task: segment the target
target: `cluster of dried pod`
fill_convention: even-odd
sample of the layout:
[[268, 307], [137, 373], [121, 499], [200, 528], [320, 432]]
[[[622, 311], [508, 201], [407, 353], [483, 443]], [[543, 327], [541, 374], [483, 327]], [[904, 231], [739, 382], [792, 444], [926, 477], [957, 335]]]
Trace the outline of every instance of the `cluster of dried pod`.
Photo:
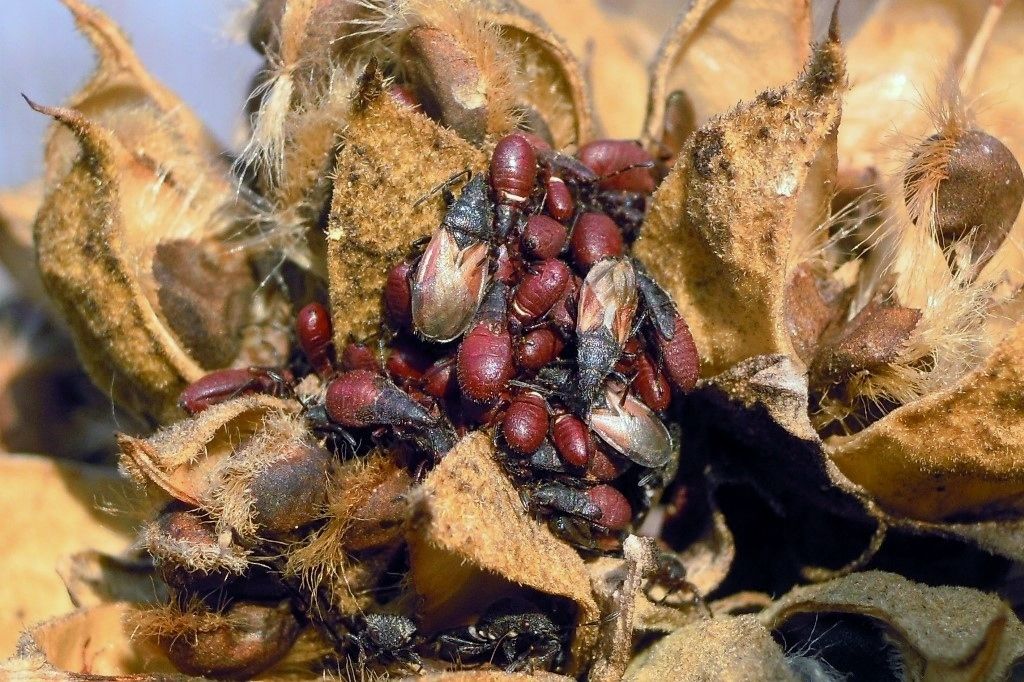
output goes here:
[[[131, 669], [225, 678], [544, 672], [594, 680], [701, 679], [995, 679], [1024, 658], [1024, 626], [999, 598], [964, 588], [927, 588], [890, 573], [866, 571], [889, 533], [946, 538], [1024, 562], [1024, 424], [1020, 308], [1024, 138], [1013, 124], [972, 101], [1000, 58], [1014, 64], [1012, 30], [1024, 26], [1021, 1], [976, 6], [913, 0], [951, 60], [927, 111], [907, 105], [878, 82], [923, 74], [912, 47], [890, 44], [889, 24], [926, 25], [901, 3], [882, 3], [844, 51], [835, 19], [812, 50], [807, 3], [697, 0], [673, 24], [652, 62], [647, 116], [640, 139], [602, 139], [595, 130], [624, 128], [609, 109], [598, 122], [589, 101], [610, 102], [608, 74], [587, 74], [540, 17], [509, 0], [263, 0], [254, 4], [249, 39], [267, 62], [252, 84], [250, 142], [230, 159], [186, 107], [142, 68], [124, 37], [102, 14], [79, 0], [63, 0], [100, 56], [93, 78], [62, 108], [28, 103], [56, 120], [48, 140], [45, 186], [31, 236], [39, 267], [23, 275], [25, 290], [52, 301], [92, 380], [140, 425], [116, 439], [144, 521], [127, 556], [80, 556], [61, 573], [77, 603], [110, 602], [32, 630], [11, 669], [116, 673]], [[613, 20], [588, 2], [583, 10], [544, 9], [570, 34], [578, 20], [608, 31], [591, 64], [611, 72]], [[74, 632], [121, 631], [125, 646], [100, 650]], [[760, 546], [769, 517], [781, 519], [789, 544]], [[913, 143], [895, 153], [880, 131], [896, 123]], [[893, 67], [868, 58], [878, 44], [906, 58]]]

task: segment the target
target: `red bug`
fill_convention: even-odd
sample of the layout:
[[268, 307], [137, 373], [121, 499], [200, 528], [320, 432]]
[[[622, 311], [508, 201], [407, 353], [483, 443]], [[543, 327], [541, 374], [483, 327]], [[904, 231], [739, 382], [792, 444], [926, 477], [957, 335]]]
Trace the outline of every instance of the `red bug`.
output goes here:
[[528, 140], [520, 133], [513, 133], [501, 139], [495, 146], [490, 163], [490, 181], [498, 204], [496, 230], [498, 236], [504, 238], [508, 233], [523, 207], [529, 199], [536, 182], [537, 172], [537, 159], [535, 150]]
[[580, 216], [573, 230], [571, 241], [571, 249], [574, 260], [581, 270], [586, 271], [599, 261], [611, 257], [620, 257], [624, 251], [624, 240], [620, 229], [609, 217], [602, 213], [586, 213]]
[[521, 236], [523, 252], [534, 259], [542, 260], [556, 258], [565, 245], [567, 234], [567, 228], [552, 218], [538, 214], [531, 216], [528, 220]]
[[517, 288], [513, 298], [511, 313], [519, 322], [528, 322], [536, 319], [547, 313], [563, 294], [572, 276], [568, 267], [561, 260], [549, 259], [535, 265], [533, 270], [525, 275]]
[[457, 357], [457, 377], [463, 395], [478, 403], [487, 403], [497, 399], [515, 374], [512, 341], [507, 322], [507, 301], [508, 287], [497, 281], [492, 287], [476, 319], [460, 345]]
[[433, 397], [439, 399], [454, 397], [457, 386], [455, 379], [454, 365], [455, 360], [452, 356], [435, 362], [423, 375], [422, 384], [424, 392]]
[[555, 418], [552, 430], [552, 439], [558, 452], [565, 461], [575, 467], [583, 468], [587, 466], [595, 449], [593, 439], [589, 429], [583, 421], [573, 415], [567, 414], [561, 414]]
[[699, 355], [692, 336], [685, 321], [682, 317], [677, 316], [674, 324], [673, 335], [669, 338], [662, 337], [660, 332], [656, 332], [659, 347], [665, 372], [672, 384], [682, 391], [687, 393], [695, 387], [699, 374]]
[[633, 396], [626, 393], [626, 387], [618, 381], [610, 381], [606, 384], [604, 405], [590, 410], [589, 426], [602, 440], [629, 460], [648, 468], [661, 468], [670, 463], [674, 455], [670, 434], [662, 421], [645, 405]]
[[671, 388], [668, 380], [654, 361], [647, 353], [638, 356], [635, 361], [636, 374], [632, 384], [637, 394], [646, 405], [656, 412], [662, 412], [669, 407], [671, 400]]
[[630, 259], [604, 259], [591, 268], [581, 288], [576, 326], [577, 340], [578, 392], [576, 410], [582, 415], [586, 414], [597, 397], [603, 382], [620, 357], [623, 348], [632, 331], [632, 326], [638, 303], [635, 271]]
[[421, 405], [383, 376], [368, 370], [352, 370], [338, 375], [328, 383], [325, 401], [326, 413], [332, 422], [348, 428], [362, 428], [385, 425], [426, 427], [434, 425], [436, 421]]
[[397, 329], [408, 329], [412, 322], [412, 305], [411, 300], [412, 292], [410, 278], [413, 268], [409, 262], [402, 262], [393, 267], [389, 272], [384, 285], [384, 305], [386, 317], [391, 325]]
[[574, 275], [571, 280], [566, 286], [562, 295], [549, 311], [549, 320], [564, 334], [571, 334], [576, 324], [578, 295], [583, 281]]
[[546, 183], [545, 207], [550, 216], [560, 222], [568, 221], [575, 212], [575, 203], [572, 194], [563, 180], [556, 176], [551, 176]]
[[597, 140], [582, 147], [577, 154], [579, 160], [599, 176], [598, 185], [602, 190], [619, 190], [642, 193], [650, 193], [656, 188], [650, 168], [654, 166], [653, 157], [635, 140]]
[[211, 372], [188, 385], [181, 393], [178, 405], [191, 415], [195, 415], [215, 405], [245, 394], [264, 393], [280, 397], [289, 391], [292, 380], [291, 373], [270, 368], [250, 367], [224, 369]]
[[495, 280], [510, 286], [514, 285], [520, 274], [518, 265], [507, 245], [501, 244], [497, 250], [496, 265], [494, 275]]
[[348, 342], [343, 349], [340, 360], [340, 365], [343, 370], [363, 369], [380, 372], [380, 364], [377, 356], [367, 345], [354, 342]]
[[615, 488], [606, 484], [602, 484], [587, 490], [587, 498], [601, 510], [601, 516], [595, 523], [611, 530], [619, 531], [627, 529], [632, 521], [632, 508], [625, 496]]
[[588, 477], [600, 481], [610, 482], [620, 477], [628, 467], [629, 463], [620, 457], [606, 452], [604, 448], [595, 446], [592, 451], [590, 459], [587, 464], [586, 471]]
[[522, 455], [529, 455], [536, 451], [545, 440], [548, 430], [549, 407], [546, 400], [538, 393], [530, 391], [516, 396], [509, 404], [505, 412], [502, 423], [502, 434], [505, 441], [512, 451]]
[[400, 383], [405, 382], [415, 382], [420, 380], [423, 375], [433, 363], [433, 358], [425, 351], [424, 347], [407, 339], [402, 339], [393, 344], [388, 354], [386, 365], [389, 376]]
[[527, 371], [537, 371], [555, 359], [564, 350], [564, 343], [557, 333], [546, 327], [540, 327], [526, 333], [517, 348], [516, 360], [519, 367]]
[[299, 312], [296, 319], [296, 334], [299, 345], [315, 372], [322, 377], [326, 377], [333, 373], [333, 366], [330, 356], [333, 330], [331, 320], [326, 307], [316, 301], [303, 307]]
[[415, 109], [420, 107], [420, 102], [411, 89], [405, 86], [396, 84], [391, 86], [388, 90], [388, 95], [397, 103], [404, 107]]

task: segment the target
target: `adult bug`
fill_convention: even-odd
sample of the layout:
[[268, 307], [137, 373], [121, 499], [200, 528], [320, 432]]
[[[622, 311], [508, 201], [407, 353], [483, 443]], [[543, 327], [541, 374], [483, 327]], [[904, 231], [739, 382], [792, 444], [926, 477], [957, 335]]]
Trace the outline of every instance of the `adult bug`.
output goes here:
[[598, 395], [602, 384], [621, 355], [623, 347], [631, 334], [638, 303], [635, 272], [630, 259], [604, 259], [591, 268], [581, 288], [578, 309], [576, 330], [577, 334], [578, 394], [576, 409], [582, 416], [587, 414]]
[[492, 662], [509, 672], [559, 669], [564, 662], [568, 633], [533, 603], [518, 599], [502, 599], [488, 607], [475, 624], [442, 632], [437, 635], [435, 644], [441, 657], [459, 662]]
[[359, 664], [400, 662], [421, 667], [422, 661], [415, 649], [424, 639], [419, 635], [417, 625], [409, 618], [400, 614], [368, 613], [351, 618], [348, 637], [356, 648]]
[[626, 392], [626, 386], [617, 381], [609, 381], [606, 386], [603, 405], [592, 408], [588, 421], [591, 428], [604, 442], [628, 459], [641, 466], [653, 469], [662, 468], [670, 464], [673, 457], [672, 439], [663, 422], [642, 402]]
[[411, 281], [410, 310], [414, 331], [425, 339], [440, 343], [449, 342], [462, 335], [470, 324], [482, 300], [490, 279], [489, 266], [493, 216], [493, 209], [487, 194], [486, 178], [482, 175], [472, 176], [459, 197], [452, 202], [440, 226], [431, 236], [417, 264]]

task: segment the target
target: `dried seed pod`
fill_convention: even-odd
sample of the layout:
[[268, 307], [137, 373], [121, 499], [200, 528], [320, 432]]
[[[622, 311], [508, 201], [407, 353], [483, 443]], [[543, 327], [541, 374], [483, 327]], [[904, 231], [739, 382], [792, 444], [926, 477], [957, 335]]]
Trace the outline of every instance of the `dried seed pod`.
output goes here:
[[516, 396], [508, 405], [502, 423], [502, 434], [507, 445], [517, 454], [528, 455], [536, 451], [547, 438], [549, 407], [544, 397], [535, 392], [527, 392]]
[[146, 549], [154, 558], [159, 575], [168, 585], [178, 590], [188, 590], [194, 593], [206, 593], [225, 586], [230, 579], [242, 575], [249, 565], [246, 553], [234, 543], [224, 543], [218, 537], [215, 527], [203, 518], [201, 513], [177, 503], [173, 503], [161, 511], [156, 520], [145, 527], [142, 533], [142, 541]]
[[322, 517], [326, 501], [328, 480], [333, 458], [332, 454], [321, 446], [297, 442], [248, 478], [247, 490], [251, 498], [252, 521], [262, 532], [271, 535], [283, 535], [303, 527]]
[[192, 614], [183, 614], [180, 620], [167, 623], [169, 631], [157, 637], [157, 641], [172, 662], [186, 674], [228, 679], [250, 679], [271, 666], [285, 656], [297, 638], [300, 630], [300, 624], [292, 613], [290, 603], [286, 601], [272, 607], [253, 603], [236, 602], [223, 613], [204, 619]]
[[602, 213], [586, 213], [580, 216], [573, 229], [570, 245], [573, 258], [579, 269], [586, 272], [597, 262], [606, 258], [616, 258], [622, 256], [625, 248], [622, 233], [618, 226], [606, 215]]
[[922, 143], [910, 161], [904, 179], [907, 201], [911, 203], [923, 192], [929, 195], [929, 218], [933, 223], [936, 238], [944, 251], [950, 252], [956, 244], [963, 243], [969, 249], [971, 266], [979, 270], [991, 258], [1007, 236], [1019, 213], [1024, 197], [1024, 174], [1013, 154], [1001, 141], [983, 131], [975, 129], [964, 131], [952, 131], [951, 136], [935, 134]]

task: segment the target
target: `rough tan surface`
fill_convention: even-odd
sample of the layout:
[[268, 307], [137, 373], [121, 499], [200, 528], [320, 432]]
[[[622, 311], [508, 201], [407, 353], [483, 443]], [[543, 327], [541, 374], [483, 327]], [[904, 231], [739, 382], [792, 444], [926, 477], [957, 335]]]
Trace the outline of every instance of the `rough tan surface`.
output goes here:
[[821, 45], [800, 77], [781, 91], [770, 91], [705, 124], [689, 142], [672, 171], [656, 192], [635, 253], [672, 295], [688, 323], [701, 356], [703, 375], [718, 372], [745, 358], [762, 353], [791, 352], [783, 314], [784, 293], [792, 233], [800, 204], [799, 195], [811, 164], [839, 119], [840, 95], [845, 82], [842, 53], [837, 41]]

